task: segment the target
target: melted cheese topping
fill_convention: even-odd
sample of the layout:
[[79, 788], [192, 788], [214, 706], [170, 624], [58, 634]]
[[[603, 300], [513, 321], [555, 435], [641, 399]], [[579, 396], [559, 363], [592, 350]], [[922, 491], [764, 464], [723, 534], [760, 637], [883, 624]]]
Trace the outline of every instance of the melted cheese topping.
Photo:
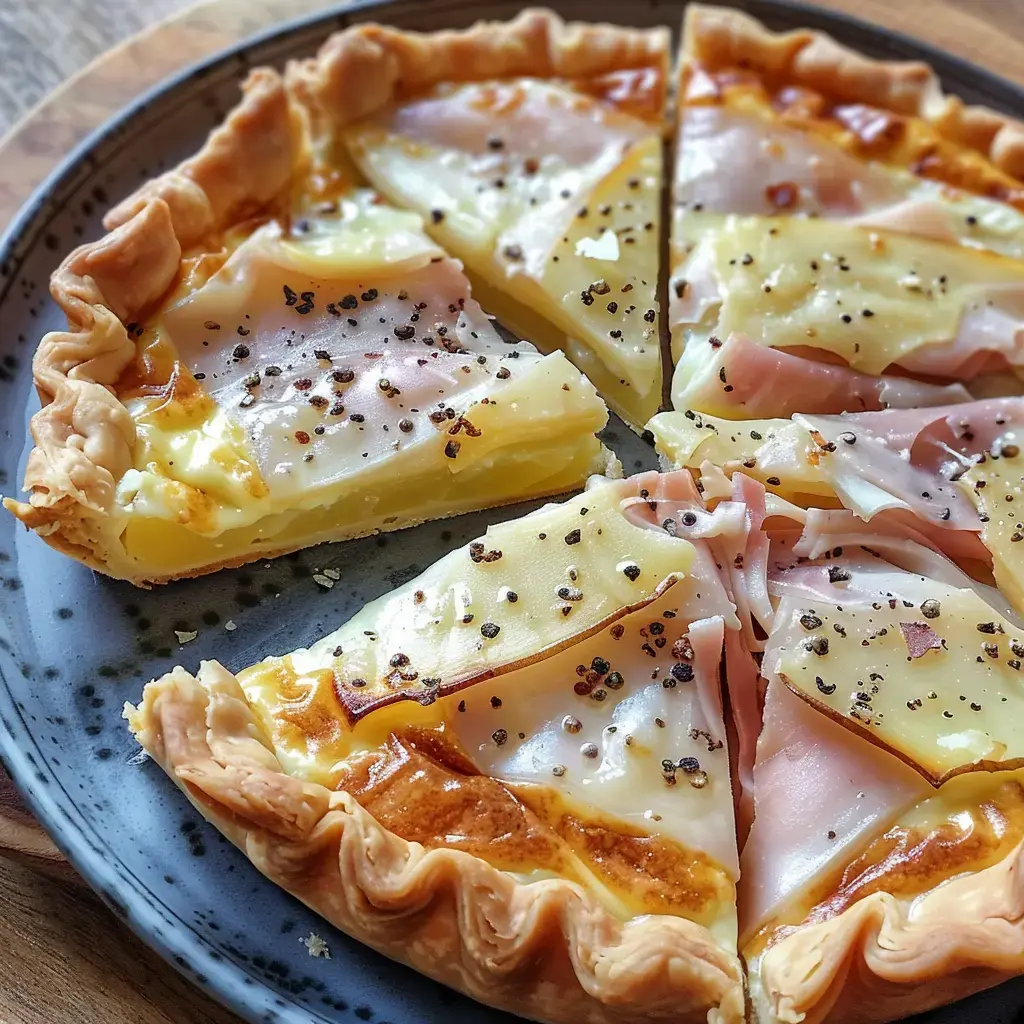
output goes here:
[[[793, 569], [806, 591], [783, 595], [776, 612], [766, 668], [807, 702], [874, 743], [890, 750], [935, 783], [961, 772], [1020, 767], [1024, 752], [1017, 725], [1024, 708], [1020, 671], [1024, 648], [1021, 629], [994, 610], [977, 591], [886, 568], [871, 560]], [[787, 576], [784, 571], [775, 586], [784, 590]]]
[[529, 325], [531, 337], [548, 350], [562, 346], [588, 374], [596, 367], [606, 399], [638, 429], [660, 405], [661, 372], [655, 300], [662, 159], [660, 135], [652, 126], [561, 85], [530, 80], [446, 86], [397, 108], [386, 119], [356, 126], [346, 136], [351, 152], [366, 176], [391, 199], [422, 213], [433, 236], [467, 263], [473, 273], [512, 301], [500, 312], [518, 326]]
[[990, 456], [967, 469], [959, 481], [981, 514], [981, 538], [992, 557], [994, 574], [998, 586], [1016, 608], [1024, 610], [1024, 537], [1024, 463], [1021, 457], [1021, 446], [1024, 442], [1024, 429], [1016, 425], [1003, 433]]
[[158, 575], [364, 533], [572, 487], [608, 464], [594, 433], [606, 417], [593, 386], [559, 354], [543, 357], [527, 344], [505, 343], [471, 297], [460, 268], [421, 233], [418, 217], [375, 203], [370, 192], [341, 200], [337, 214], [300, 220], [290, 236], [273, 222], [256, 231], [196, 290], [188, 291], [148, 326], [140, 343], [140, 359], [121, 392], [139, 427], [134, 468], [119, 482], [118, 499], [126, 521], [126, 553]]
[[[977, 329], [983, 310], [1003, 307], [1012, 317], [1020, 300], [1024, 263], [916, 237], [874, 231], [855, 225], [807, 220], [688, 214], [677, 217], [677, 235], [691, 252], [674, 276], [687, 281], [691, 267], [710, 277], [717, 291], [717, 316], [712, 326], [720, 338], [737, 331], [774, 348], [808, 347], [838, 356], [852, 368], [877, 375], [893, 365], [913, 370], [942, 372], [947, 367], [939, 362], [963, 330]], [[1011, 333], [1007, 356], [1015, 362], [1017, 344]], [[675, 327], [690, 325], [685, 306]], [[937, 353], [918, 352], [928, 346], [939, 348]]]
[[637, 526], [624, 517], [620, 505], [630, 483], [596, 488], [564, 504], [551, 505], [524, 518], [493, 526], [479, 541], [442, 559], [414, 581], [370, 605], [306, 654], [291, 655], [291, 664], [300, 671], [319, 665], [329, 651], [339, 696], [351, 715], [361, 715], [379, 704], [410, 696], [426, 701], [528, 661], [594, 631], [625, 609], [650, 603], [659, 590], [686, 574], [693, 557], [692, 546], [663, 532]]
[[[637, 485], [629, 481], [595, 486], [577, 499], [504, 524], [366, 609], [312, 648], [262, 662], [238, 675], [288, 773], [339, 788], [377, 787], [370, 808], [395, 831], [428, 844], [465, 848], [528, 881], [550, 874], [577, 879], [620, 916], [653, 911], [678, 913], [708, 925], [726, 946], [735, 942], [734, 882], [737, 874], [729, 766], [718, 679], [724, 628], [722, 618], [704, 619], [713, 582], [691, 572], [694, 546], [626, 514]], [[364, 690], [416, 691], [397, 703], [381, 703], [353, 723], [347, 696], [357, 672], [366, 674]], [[378, 788], [412, 757], [418, 766], [406, 788]], [[429, 776], [444, 789], [423, 805], [423, 782]], [[466, 668], [473, 672], [473, 685], [450, 692]], [[593, 623], [626, 616], [587, 636]], [[649, 603], [639, 611], [626, 612], [645, 593]], [[511, 830], [489, 826], [514, 819], [522, 824]], [[437, 671], [436, 682], [423, 683], [426, 671]], [[467, 819], [466, 800], [476, 809]]]

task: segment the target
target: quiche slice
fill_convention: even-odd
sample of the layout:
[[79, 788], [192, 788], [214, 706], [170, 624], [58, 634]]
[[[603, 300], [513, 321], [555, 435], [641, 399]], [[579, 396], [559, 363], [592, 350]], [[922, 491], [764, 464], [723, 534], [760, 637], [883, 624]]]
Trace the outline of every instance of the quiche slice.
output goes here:
[[69, 329], [44, 338], [33, 366], [44, 408], [31, 421], [35, 446], [25, 472], [29, 501], [4, 504], [52, 546], [109, 575], [145, 586], [304, 547], [575, 488], [594, 472], [616, 471], [617, 462], [595, 437], [608, 415], [592, 384], [559, 351], [543, 357], [528, 343], [508, 344], [481, 310], [459, 265], [424, 234], [419, 216], [388, 206], [347, 167], [323, 165], [312, 151], [307, 112], [274, 71], [257, 71], [247, 81], [244, 100], [195, 157], [144, 187], [107, 215], [108, 235], [75, 251], [53, 276], [53, 294], [68, 316]]
[[971, 580], [945, 559], [924, 547], [879, 533], [859, 547], [840, 535], [802, 535], [773, 534], [767, 581], [773, 608], [765, 627], [763, 723], [750, 782], [756, 816], [741, 857], [741, 943], [755, 1018], [762, 1024], [789, 1022], [885, 1022], [947, 1003], [1024, 970], [1019, 884], [1024, 837], [1024, 774], [1020, 738], [1021, 660], [1024, 625], [998, 593]]
[[672, 404], [734, 419], [936, 405], [1020, 390], [1024, 335], [1024, 125], [942, 94], [937, 78], [927, 65], [873, 61], [809, 30], [776, 35], [739, 11], [689, 5], [683, 41], [671, 236], [670, 317], [674, 361]]
[[[499, 525], [369, 606], [313, 646], [233, 672], [207, 661], [194, 676], [181, 667], [147, 686], [139, 706], [125, 711], [137, 739], [201, 812], [246, 853], [263, 873], [359, 940], [487, 1003], [546, 1022], [743, 1021], [744, 986], [735, 944], [737, 863], [729, 758], [719, 675], [723, 651], [743, 627], [710, 551], [716, 545], [745, 545], [750, 526], [731, 506], [708, 514], [687, 474], [650, 474], [623, 481], [599, 481], [576, 498]], [[683, 538], [693, 518], [701, 522], [694, 542]]]
[[349, 153], [370, 182], [394, 203], [422, 214], [433, 237], [465, 264], [482, 305], [547, 351], [562, 349], [594, 383], [611, 408], [639, 433], [663, 401], [658, 292], [664, 108], [668, 81], [669, 42], [666, 30], [643, 31], [603, 25], [563, 24], [552, 12], [531, 10], [509, 23], [481, 23], [466, 31], [413, 34], [378, 25], [355, 26], [330, 38], [315, 59], [291, 67], [289, 76], [317, 111], [316, 128], [325, 151]]
[[980, 578], [993, 578], [1010, 602], [1024, 614], [1024, 551], [1020, 550], [1024, 535], [1024, 457], [1024, 398], [1000, 398], [943, 407], [842, 414], [836, 416], [795, 414], [788, 419], [728, 420], [687, 412], [662, 413], [650, 423], [657, 447], [668, 467], [685, 467], [696, 473], [712, 464], [727, 477], [739, 472], [759, 481], [773, 493], [815, 513], [812, 521], [826, 528], [831, 520], [816, 510], [843, 507], [857, 516], [846, 524], [852, 532], [870, 535], [872, 528], [895, 529], [948, 555]]

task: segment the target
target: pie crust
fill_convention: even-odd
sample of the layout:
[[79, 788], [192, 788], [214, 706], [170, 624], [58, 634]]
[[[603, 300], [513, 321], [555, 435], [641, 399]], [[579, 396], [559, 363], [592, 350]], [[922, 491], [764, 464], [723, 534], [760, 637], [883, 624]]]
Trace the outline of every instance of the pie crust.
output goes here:
[[30, 494], [27, 503], [4, 498], [4, 506], [54, 547], [100, 572], [131, 579], [136, 569], [124, 557], [118, 541], [119, 526], [114, 516], [116, 483], [130, 466], [135, 429], [131, 416], [113, 392], [114, 385], [136, 355], [130, 327], [170, 289], [178, 276], [182, 253], [202, 243], [213, 243], [226, 228], [280, 200], [307, 160], [300, 114], [290, 101], [280, 75], [264, 68], [251, 73], [243, 87], [244, 99], [193, 158], [140, 188], [103, 218], [108, 235], [73, 251], [51, 278], [51, 294], [68, 318], [68, 331], [50, 333], [40, 343], [33, 361], [33, 376], [43, 407], [32, 417], [30, 429], [35, 443], [26, 467], [24, 487]]
[[577, 79], [597, 77], [615, 71], [650, 68], [658, 71], [641, 96], [650, 120], [661, 121], [669, 78], [670, 51], [668, 29], [639, 30], [604, 24], [567, 24], [547, 9], [527, 9], [509, 23], [480, 23], [465, 31], [445, 30], [429, 34], [416, 34], [380, 25], [359, 26], [330, 36], [316, 57], [289, 64], [286, 81], [319, 115], [314, 128], [324, 137], [333, 130], [362, 119], [397, 100], [426, 91], [435, 84], [518, 77]]
[[957, 97], [944, 93], [935, 71], [925, 63], [875, 60], [845, 46], [824, 33], [804, 29], [774, 34], [752, 17], [737, 10], [690, 3], [687, 8], [684, 32], [685, 57], [711, 70], [732, 67], [748, 68], [789, 86], [804, 86], [846, 103], [863, 103], [902, 115], [919, 117], [935, 128], [945, 139], [985, 155], [997, 168], [1013, 178], [1024, 178], [1024, 123], [984, 107], [966, 105]]
[[426, 849], [385, 829], [348, 794], [294, 778], [284, 771], [262, 726], [250, 708], [237, 678], [216, 662], [205, 662], [194, 677], [180, 667], [147, 687], [140, 708], [126, 711], [138, 740], [207, 819], [242, 850], [261, 872], [340, 928], [374, 948], [480, 1000], [527, 1017], [555, 1022], [591, 1021], [599, 1024], [672, 1020], [681, 1024], [733, 1024], [744, 1019], [743, 981], [739, 961], [727, 953], [703, 927], [678, 916], [644, 915], [623, 924], [573, 882], [558, 878], [523, 885], [478, 857], [454, 849]]
[[898, 899], [887, 893], [870, 894], [831, 920], [796, 927], [768, 948], [754, 963], [748, 962], [751, 997], [759, 1021], [783, 1024], [813, 1024], [827, 1020], [831, 1024], [880, 1024], [950, 1003], [1024, 971], [1024, 891], [1020, 879], [1024, 847], [1019, 846], [999, 863], [977, 872], [956, 877], [912, 901]]

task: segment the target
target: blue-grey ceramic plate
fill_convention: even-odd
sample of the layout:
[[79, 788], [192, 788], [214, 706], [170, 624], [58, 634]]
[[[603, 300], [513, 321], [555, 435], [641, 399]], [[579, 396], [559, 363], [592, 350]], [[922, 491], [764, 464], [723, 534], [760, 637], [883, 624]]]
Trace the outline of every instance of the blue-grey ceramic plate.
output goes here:
[[[154, 764], [137, 762], [135, 745], [120, 718], [122, 703], [137, 699], [145, 682], [181, 661], [190, 665], [214, 654], [234, 670], [267, 655], [309, 643], [372, 599], [515, 510], [502, 510], [349, 543], [343, 553], [323, 548], [147, 592], [98, 576], [53, 551], [6, 516], [0, 517], [0, 749], [20, 789], [63, 852], [125, 922], [195, 982], [251, 1022], [376, 1022], [380, 1024], [498, 1024], [511, 1021], [371, 952], [330, 927], [264, 878], [195, 813]], [[63, 252], [100, 233], [102, 211], [141, 182], [192, 153], [237, 99], [237, 83], [248, 67], [311, 54], [327, 34], [356, 20], [379, 19], [407, 28], [461, 27], [482, 16], [510, 18], [519, 6], [514, 0], [424, 0], [362, 4], [284, 28], [233, 49], [161, 87], [93, 136], [42, 187], [0, 244], [0, 489], [10, 495], [19, 485], [28, 448], [26, 422], [37, 406], [30, 378], [31, 350], [42, 333], [63, 325], [47, 291], [48, 278]], [[939, 52], [835, 15], [771, 0], [750, 0], [743, 5], [776, 28], [816, 26], [869, 53], [894, 58], [924, 58], [940, 72], [947, 87], [967, 100], [1018, 113], [1024, 108], [1024, 91]], [[567, 17], [679, 26], [682, 0], [566, 0], [551, 4]], [[927, 1018], [933, 1024], [1010, 1022], [1024, 1005], [1024, 983], [1012, 983]], [[619, 424], [607, 435], [628, 469], [653, 466], [652, 452]], [[314, 566], [343, 564], [359, 568], [327, 593], [310, 579]], [[331, 960], [311, 959], [300, 939], [315, 930], [329, 942]], [[199, 630], [199, 638], [181, 651], [173, 630]]]

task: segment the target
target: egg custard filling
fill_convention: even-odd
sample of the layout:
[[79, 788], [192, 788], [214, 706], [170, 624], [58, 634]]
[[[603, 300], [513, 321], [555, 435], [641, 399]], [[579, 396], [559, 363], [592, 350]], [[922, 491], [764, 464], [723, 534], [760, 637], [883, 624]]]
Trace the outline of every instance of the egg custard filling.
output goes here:
[[[729, 757], [719, 676], [728, 636], [742, 629], [736, 610], [714, 568], [713, 544], [743, 542], [742, 521], [732, 514], [708, 515], [687, 473], [596, 482], [577, 498], [499, 525], [369, 606], [314, 645], [232, 673], [206, 662], [196, 678], [179, 669], [149, 685], [138, 708], [126, 708], [133, 732], [208, 816], [251, 849], [276, 836], [270, 875], [343, 927], [350, 919], [339, 905], [384, 900], [408, 857], [435, 858], [414, 882], [404, 942], [387, 950], [415, 964], [445, 857], [460, 865], [472, 857], [478, 891], [513, 885], [526, 909], [515, 933], [495, 936], [486, 920], [454, 918], [442, 907], [432, 913], [435, 933], [457, 928], [460, 956], [471, 965], [499, 954], [514, 966], [534, 942], [549, 944], [552, 971], [565, 956], [559, 928], [570, 928], [580, 946], [563, 981], [583, 1003], [605, 998], [597, 963], [617, 963], [638, 1011], [657, 1005], [675, 970], [701, 981], [675, 990], [684, 1019], [742, 1012], [743, 994], [735, 952], [737, 863]], [[382, 860], [351, 889], [331, 893], [310, 884], [311, 865], [332, 863], [339, 847], [327, 838], [331, 813], [349, 818], [340, 828], [356, 830], [352, 804], [402, 843], [406, 856]], [[193, 731], [204, 718], [214, 738], [217, 772], [207, 770]], [[549, 996], [538, 982], [535, 996], [527, 985], [519, 1005], [535, 1013]], [[683, 522], [699, 512], [706, 525], [694, 542], [682, 538]], [[250, 774], [254, 758], [224, 733], [225, 726], [259, 751], [260, 771]], [[562, 926], [541, 910], [549, 900], [562, 907]], [[327, 816], [296, 825], [314, 801]]]

